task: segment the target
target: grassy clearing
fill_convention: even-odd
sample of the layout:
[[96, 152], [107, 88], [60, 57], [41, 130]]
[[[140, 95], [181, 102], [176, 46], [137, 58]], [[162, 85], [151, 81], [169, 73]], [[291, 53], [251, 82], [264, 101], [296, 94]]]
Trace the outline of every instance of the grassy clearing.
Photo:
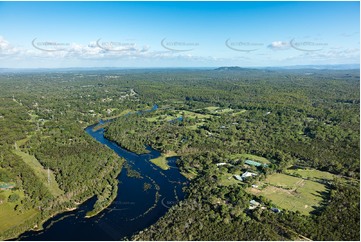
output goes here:
[[256, 155], [248, 154], [233, 154], [229, 156], [229, 159], [233, 160], [244, 159], [248, 159], [260, 162], [265, 164], [269, 164], [270, 162], [269, 160], [263, 157], [261, 157]]
[[152, 122], [165, 121], [169, 121], [173, 120], [177, 118], [177, 116], [169, 115], [162, 114], [164, 115], [159, 115], [151, 117], [147, 117], [147, 119], [146, 117], [147, 121]]
[[179, 113], [177, 114], [182, 115], [187, 117], [185, 118], [193, 119], [197, 118], [200, 119], [208, 119], [213, 115], [206, 114], [202, 114], [191, 111], [183, 110], [181, 110], [177, 112]]
[[321, 171], [313, 169], [289, 169], [288, 168], [287, 173], [292, 174], [297, 174], [306, 179], [314, 179], [321, 180], [323, 179], [328, 180], [332, 180], [337, 176], [328, 172]]
[[240, 110], [240, 111], [232, 113], [232, 116], [236, 116], [244, 113], [248, 110]]
[[223, 186], [227, 186], [237, 184], [244, 184], [244, 183], [238, 180], [233, 177], [233, 174], [229, 173], [222, 173], [218, 178], [219, 182], [218, 183]]
[[181, 174], [189, 180], [191, 180], [195, 178], [198, 174], [196, 171], [192, 170], [188, 169], [190, 170], [188, 170], [185, 172], [181, 172]]
[[170, 169], [170, 165], [169, 167], [167, 159], [168, 157], [172, 157], [178, 155], [173, 151], [169, 151], [169, 152], [161, 154], [162, 155], [157, 158], [151, 159], [150, 161], [154, 164], [161, 168], [161, 169], [166, 170]]
[[50, 170], [49, 175], [50, 179], [50, 183], [48, 183], [48, 170], [43, 167], [35, 157], [19, 150], [14, 150], [13, 152], [17, 155], [22, 158], [22, 159], [35, 173], [35, 174], [40, 180], [49, 190], [51, 194], [55, 197], [56, 197], [64, 193], [59, 187], [55, 179], [54, 175]]
[[[38, 214], [39, 213], [38, 211], [34, 209], [26, 210], [22, 212], [18, 211], [15, 211], [15, 206], [20, 205], [20, 200], [24, 198], [24, 194], [22, 191], [16, 190], [18, 191], [9, 190], [7, 191], [0, 191], [0, 196], [5, 198], [0, 204], [0, 233], [5, 231], [13, 227], [23, 223], [27, 220], [32, 218]], [[19, 201], [13, 203], [7, 202], [7, 199], [10, 194], [14, 194], [14, 192], [18, 194], [20, 198]]]
[[159, 167], [164, 170], [166, 170], [170, 169], [170, 168], [167, 161], [165, 156], [161, 155], [160, 157], [156, 158], [150, 160], [151, 162]]
[[269, 199], [274, 203], [281, 208], [293, 211], [298, 211], [302, 214], [307, 215], [317, 207], [319, 206], [323, 199], [321, 193], [328, 191], [323, 184], [316, 182], [283, 174], [273, 174], [267, 178], [264, 182], [258, 183], [259, 187], [265, 187], [262, 189], [249, 188], [248, 191], [253, 194], [257, 195], [261, 195]]
[[211, 107], [206, 107], [205, 109], [213, 113], [222, 113], [233, 112], [233, 109], [229, 108], [224, 108], [213, 106], [209, 106]]
[[283, 174], [279, 173], [274, 173], [276, 174], [273, 174], [266, 179], [265, 182], [275, 186], [281, 186], [289, 189], [293, 189], [297, 188], [298, 185], [297, 184], [304, 180], [302, 178], [298, 178]]
[[213, 115], [206, 114], [202, 114], [190, 111], [184, 110], [176, 110], [178, 111], [173, 111], [169, 114], [163, 114], [157, 115], [150, 117], [146, 117], [147, 121], [152, 122], [165, 121], [169, 121], [174, 120], [181, 116], [182, 116], [188, 119], [197, 119], [195, 118], [202, 119], [208, 119]]
[[210, 107], [206, 107], [205, 109], [212, 112], [220, 108], [221, 107], [212, 106], [208, 106]]
[[20, 147], [26, 143], [30, 138], [32, 136], [28, 135], [27, 138], [20, 140], [16, 141], [17, 146]]
[[106, 120], [112, 119], [125, 115], [130, 112], [132, 112], [132, 111], [131, 109], [127, 109], [122, 111], [118, 114], [110, 117], [105, 117], [101, 119]]
[[245, 110], [238, 110], [236, 111], [231, 108], [223, 108], [214, 106], [211, 106], [204, 108], [213, 114], [217, 114], [232, 113], [232, 116], [236, 116], [241, 114], [247, 111]]
[[227, 108], [223, 109], [217, 110], [218, 112], [216, 113], [227, 113], [235, 111], [234, 110], [230, 108]]

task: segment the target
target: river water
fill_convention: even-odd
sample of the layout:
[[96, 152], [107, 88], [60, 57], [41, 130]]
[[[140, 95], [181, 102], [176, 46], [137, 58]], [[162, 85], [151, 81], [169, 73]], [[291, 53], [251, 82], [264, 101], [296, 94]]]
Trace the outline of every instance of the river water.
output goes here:
[[[79, 206], [77, 210], [63, 213], [53, 217], [44, 223], [44, 230], [40, 231], [27, 231], [18, 238], [20, 240], [120, 240], [132, 236], [133, 234], [146, 228], [153, 224], [168, 211], [169, 208], [184, 198], [183, 187], [187, 185], [187, 180], [181, 175], [176, 165], [177, 157], [168, 158], [171, 169], [167, 170], [163, 170], [151, 163], [149, 160], [160, 156], [161, 153], [147, 146], [148, 154], [138, 155], [124, 149], [115, 143], [104, 138], [104, 129], [92, 130], [97, 125], [91, 125], [85, 131], [94, 139], [110, 148], [120, 156], [126, 159], [126, 162], [132, 170], [139, 172], [142, 178], [136, 178], [127, 176], [127, 169], [123, 169], [118, 177], [119, 183], [117, 196], [114, 202], [106, 209], [97, 215], [91, 218], [85, 218], [86, 212], [91, 211], [96, 199], [94, 198], [90, 199]], [[151, 188], [144, 190], [144, 183], [151, 184]]]

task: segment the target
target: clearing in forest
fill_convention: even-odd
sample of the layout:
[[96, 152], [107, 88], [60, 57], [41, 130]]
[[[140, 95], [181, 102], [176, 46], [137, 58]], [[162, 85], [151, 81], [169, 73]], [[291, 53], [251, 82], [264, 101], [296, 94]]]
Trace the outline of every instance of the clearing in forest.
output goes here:
[[49, 190], [51, 194], [55, 197], [56, 197], [64, 193], [59, 187], [57, 181], [56, 183], [55, 177], [52, 171], [47, 169], [43, 167], [35, 157], [19, 150], [19, 149], [13, 151], [14, 153], [15, 154], [22, 158], [22, 159], [34, 172], [37, 177]]
[[[114, 119], [115, 118], [120, 117], [132, 112], [132, 111], [131, 109], [127, 109], [122, 111], [118, 114], [113, 116], [101, 118], [104, 120]], [[112, 109], [115, 110], [117, 109]]]
[[159, 167], [164, 170], [166, 170], [170, 169], [170, 166], [168, 164], [167, 158], [175, 156], [177, 156], [177, 154], [175, 152], [171, 151], [167, 153], [162, 153], [161, 156], [158, 157], [150, 160], [151, 162]]
[[267, 159], [263, 157], [255, 155], [249, 154], [243, 153], [245, 154], [233, 154], [229, 156], [229, 159], [233, 160], [244, 159], [248, 159], [265, 164], [270, 164], [270, 161]]
[[328, 172], [322, 171], [321, 171], [314, 169], [288, 169], [286, 173], [298, 175], [302, 177], [302, 178], [314, 180], [332, 180], [337, 176]]
[[[8, 190], [4, 191], [0, 191], [0, 233], [8, 230], [13, 227], [21, 224], [32, 218], [40, 212], [34, 209], [26, 210], [21, 209], [21, 201], [24, 197], [23, 191], [17, 190], [16, 191], [12, 190]], [[20, 198], [15, 202], [9, 202], [8, 197], [13, 194], [17, 194]], [[1, 241], [1, 235], [0, 238]]]
[[314, 210], [318, 208], [325, 197], [327, 193], [327, 189], [325, 185], [320, 183], [284, 174], [277, 173], [269, 176], [265, 181], [259, 182], [257, 184], [259, 188], [252, 188], [246, 189], [251, 193], [255, 195], [261, 195], [272, 201], [273, 203], [281, 208], [293, 211], [299, 211], [301, 214], [308, 215]]

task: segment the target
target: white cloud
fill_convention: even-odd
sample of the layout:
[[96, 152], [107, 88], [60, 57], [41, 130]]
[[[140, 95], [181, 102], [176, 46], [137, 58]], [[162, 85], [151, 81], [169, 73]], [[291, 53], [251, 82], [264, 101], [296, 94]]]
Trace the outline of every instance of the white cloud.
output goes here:
[[330, 64], [359, 63], [360, 53], [359, 48], [342, 48], [342, 46], [335, 46], [326, 48], [319, 51], [297, 51], [292, 49], [289, 42], [281, 41], [274, 41], [267, 47], [274, 50], [284, 50], [289, 49], [294, 51], [285, 52], [287, 51], [274, 52], [266, 51], [262, 53], [232, 56], [216, 56], [200, 55], [195, 51], [189, 51], [181, 52], [165, 50], [154, 50], [146, 45], [140, 45], [136, 43], [123, 46], [109, 46], [115, 49], [106, 48], [95, 41], [90, 42], [86, 44], [76, 43], [67, 43], [45, 42], [35, 41], [39, 48], [33, 47], [29, 42], [29, 47], [15, 46], [4, 38], [0, 36], [0, 60], [7, 60], [1, 62], [0, 67], [50, 67], [93, 66], [183, 66], [210, 66], [223, 65], [262, 66], [271, 65], [300, 64]]
[[269, 45], [267, 47], [274, 50], [285, 50], [290, 48], [290, 46], [289, 42], [281, 41], [275, 41], [273, 42]]
[[355, 36], [361, 34], [358, 32], [353, 32], [351, 33], [341, 33], [340, 36], [347, 38]]
[[342, 49], [334, 49], [322, 51], [308, 52], [304, 52], [299, 55], [295, 55], [291, 57], [286, 58], [282, 61], [287, 62], [307, 64], [352, 64], [359, 63], [360, 55], [360, 49], [356, 48], [346, 48]]
[[17, 55], [17, 54], [21, 52], [21, 50], [20, 49], [13, 46], [4, 38], [1, 35], [0, 38], [0, 57], [7, 56]]

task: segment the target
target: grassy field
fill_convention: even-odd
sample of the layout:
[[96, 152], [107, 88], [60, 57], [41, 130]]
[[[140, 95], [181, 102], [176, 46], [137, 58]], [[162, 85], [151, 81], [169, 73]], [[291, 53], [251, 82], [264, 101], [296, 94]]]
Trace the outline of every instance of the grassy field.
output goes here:
[[281, 208], [293, 211], [298, 211], [302, 214], [307, 215], [317, 207], [319, 206], [323, 199], [321, 193], [328, 191], [323, 184], [316, 182], [290, 176], [289, 175], [276, 173], [270, 176], [263, 182], [258, 183], [259, 187], [266, 186], [262, 189], [248, 188], [249, 192], [256, 195], [261, 195], [271, 200], [273, 203]]
[[19, 150], [14, 150], [13, 152], [17, 155], [22, 158], [22, 159], [35, 173], [35, 174], [46, 187], [48, 188], [52, 195], [56, 197], [62, 194], [63, 194], [63, 192], [59, 187], [52, 172], [50, 170], [49, 175], [50, 179], [50, 183], [48, 183], [48, 170], [43, 167], [35, 157]]
[[127, 109], [123, 111], [116, 115], [109, 117], [105, 117], [101, 119], [106, 120], [107, 120], [119, 117], [124, 115], [130, 112], [132, 112], [132, 110], [131, 109]]
[[170, 166], [168, 165], [167, 158], [170, 157], [178, 155], [175, 152], [171, 151], [170, 152], [161, 154], [162, 155], [157, 158], [149, 160], [154, 164], [161, 168], [161, 169], [166, 170], [170, 169]]
[[232, 113], [232, 116], [236, 116], [241, 114], [245, 112], [246, 112], [246, 110], [242, 110], [236, 111], [230, 108], [223, 108], [214, 106], [210, 106], [205, 108], [207, 110], [213, 114], [219, 114], [228, 113]]
[[301, 176], [303, 178], [315, 179], [320, 180], [324, 179], [327, 180], [333, 180], [336, 176], [328, 172], [321, 171], [313, 169], [289, 169], [288, 168], [287, 173], [292, 174], [297, 174]]
[[212, 112], [220, 108], [221, 107], [213, 106], [208, 106], [210, 107], [206, 107], [205, 109], [211, 112]]
[[206, 114], [202, 114], [190, 111], [185, 110], [182, 110], [178, 111], [179, 116], [180, 115], [183, 115], [187, 117], [185, 118], [194, 119], [196, 118], [201, 119], [208, 119], [213, 115]]
[[223, 109], [217, 110], [217, 113], [227, 113], [235, 111], [234, 110], [230, 108], [227, 108]]
[[236, 116], [241, 114], [247, 111], [245, 110], [240, 110], [240, 111], [232, 113], [233, 116]]
[[304, 181], [304, 179], [298, 178], [291, 176], [279, 173], [275, 173], [268, 177], [265, 181], [265, 183], [276, 186], [281, 186], [290, 189], [294, 189], [298, 187], [298, 183], [299, 183], [302, 181]]
[[223, 186], [227, 186], [237, 184], [242, 184], [244, 183], [234, 178], [233, 174], [227, 173], [223, 173], [219, 176], [218, 177], [219, 181], [218, 183]]
[[233, 160], [242, 159], [248, 159], [260, 162], [265, 164], [269, 164], [270, 162], [269, 160], [263, 157], [258, 156], [250, 154], [234, 154], [229, 156], [229, 159]]
[[162, 156], [159, 157], [154, 159], [149, 160], [151, 161], [151, 162], [159, 167], [164, 170], [168, 170], [170, 168], [167, 162], [166, 157]]
[[31, 136], [29, 135], [28, 134], [27, 138], [20, 140], [16, 141], [17, 146], [19, 147], [23, 145], [29, 140]]
[[145, 118], [150, 122], [165, 121], [169, 121], [177, 119], [177, 118], [182, 116], [187, 118], [188, 119], [196, 119], [194, 118], [203, 119], [208, 119], [212, 116], [207, 114], [202, 114], [190, 111], [184, 110], [179, 110], [171, 112], [171, 114], [161, 114]]
[[[13, 227], [23, 223], [25, 221], [37, 215], [38, 211], [34, 209], [24, 211], [23, 213], [14, 210], [15, 206], [20, 204], [20, 200], [24, 197], [24, 193], [21, 191], [14, 191], [10, 190], [8, 191], [0, 191], [0, 195], [5, 198], [0, 205], [0, 234], [5, 231]], [[13, 193], [17, 193], [20, 197], [19, 201], [15, 203], [11, 203], [7, 202], [7, 197]]]
[[234, 110], [230, 108], [224, 108], [213, 106], [208, 107], [204, 108], [212, 113], [226, 113], [233, 112]]

